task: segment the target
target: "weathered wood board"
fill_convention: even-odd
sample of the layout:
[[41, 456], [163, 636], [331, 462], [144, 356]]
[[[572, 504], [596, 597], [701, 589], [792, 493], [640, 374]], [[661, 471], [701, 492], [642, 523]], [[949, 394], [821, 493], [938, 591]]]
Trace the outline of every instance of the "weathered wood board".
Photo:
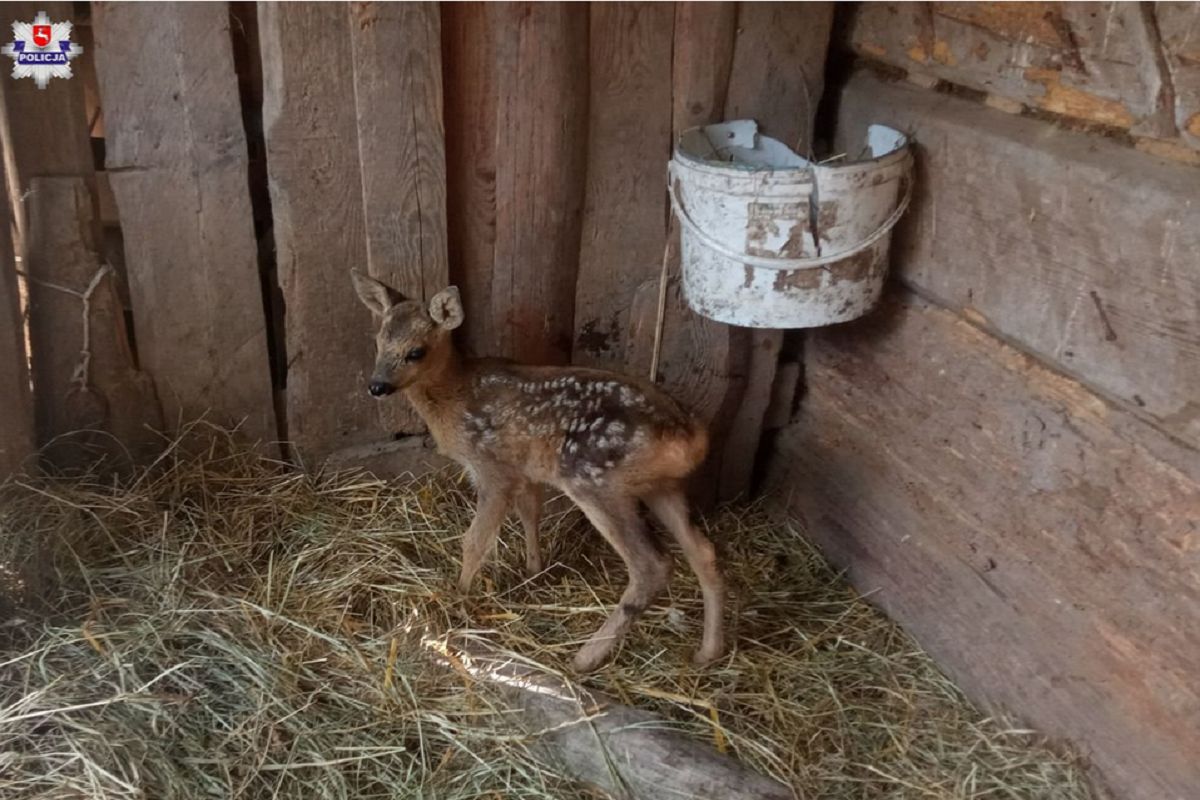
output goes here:
[[[749, 346], [749, 331], [722, 324], [697, 315], [685, 304], [680, 283], [679, 224], [672, 216], [668, 233], [667, 272], [657, 381], [708, 425], [711, 449], [706, 464], [689, 482], [694, 504], [703, 509], [713, 506], [721, 497], [719, 481], [731, 421], [745, 390], [745, 367], [741, 358]], [[676, 4], [675, 13], [672, 70], [671, 147], [679, 133], [694, 126], [722, 120], [735, 41], [737, 4], [730, 2]], [[653, 359], [662, 264], [656, 264], [653, 273], [636, 288], [630, 307], [626, 370], [638, 376], [647, 375]]]
[[442, 36], [445, 131], [446, 135], [448, 248], [451, 279], [460, 289], [467, 315], [458, 340], [472, 356], [498, 355], [491, 304], [492, 269], [496, 234], [496, 131], [492, 125], [497, 113], [496, 75], [494, 69], [495, 4], [466, 2], [442, 4]]
[[388, 437], [357, 446], [340, 449], [328, 457], [323, 464], [332, 469], [356, 468], [365, 470], [379, 476], [423, 475], [436, 470], [453, 467], [455, 463], [437, 451], [436, 444], [429, 435], [411, 435], [396, 438]]
[[[754, 118], [762, 131], [805, 154], [811, 145], [814, 121], [824, 85], [824, 71], [833, 18], [833, 3], [739, 3], [737, 33], [725, 106], [725, 119]], [[746, 372], [745, 391], [732, 417], [719, 479], [721, 499], [730, 499], [749, 492], [765, 416], [774, 388], [783, 333], [776, 330], [756, 330], [749, 332], [747, 347], [738, 357]]]
[[[439, 6], [432, 3], [366, 3], [352, 3], [350, 33], [354, 57], [354, 79], [366, 241], [367, 272], [410, 296], [427, 300], [448, 285], [446, 209], [446, 166], [444, 146]], [[425, 426], [405, 399], [396, 396], [380, 404], [385, 431], [419, 434]]]
[[371, 274], [412, 297], [428, 299], [446, 286], [445, 174], [439, 8], [435, 4], [366, 2], [352, 4], [350, 36], [354, 54], [354, 79], [359, 153], [362, 165], [368, 267]]
[[495, 140], [495, 245], [490, 291], [494, 343], [492, 353], [532, 363], [569, 363], [574, 331], [574, 309], [587, 150], [588, 90], [588, 8], [581, 4], [549, 2], [504, 4], [488, 11], [493, 30], [496, 101]]
[[728, 92], [737, 30], [738, 3], [734, 2], [676, 3], [673, 55], [672, 129], [675, 135], [692, 127], [722, 121]]
[[[84, 346], [83, 306], [80, 298], [102, 266], [96, 254], [99, 231], [95, 172], [88, 132], [84, 80], [52, 80], [44, 91], [28, 80], [5, 80], [0, 85], [3, 93], [14, 174], [9, 177], [21, 202], [14, 210], [23, 270], [28, 274], [30, 349], [37, 361], [31, 378], [35, 384], [37, 444], [44, 445], [54, 439], [56, 445], [42, 452], [49, 466], [73, 467], [106, 455], [120, 462], [152, 446], [152, 435], [146, 426], [160, 427], [161, 421], [152, 384], [137, 371], [129, 345], [129, 336], [117, 291], [124, 284], [122, 275], [109, 274], [99, 278], [91, 299], [88, 326], [91, 353], [86, 391], [75, 376]], [[54, 21], [75, 19], [71, 3], [13, 3], [5, 7], [14, 19], [30, 20], [43, 9]], [[68, 438], [59, 438], [84, 426], [93, 432]]]
[[[730, 432], [737, 417], [746, 388], [747, 370], [744, 358], [750, 347], [750, 330], [721, 324], [699, 316], [688, 307], [682, 295], [678, 258], [678, 229], [672, 231], [673, 243], [669, 277], [666, 292], [658, 381], [670, 395], [678, 400], [707, 425], [710, 441], [709, 455], [704, 465], [688, 482], [693, 503], [700, 509], [707, 509], [745, 490], [751, 475], [723, 475], [723, 465], [744, 462], [728, 453]], [[659, 297], [659, 278], [643, 282], [636, 292], [631, 309], [629, 372], [640, 377], [647, 375], [652, 358]], [[748, 446], [757, 448], [757, 441]]]
[[675, 6], [670, 3], [590, 3], [590, 94], [585, 206], [575, 301], [574, 364], [624, 369], [628, 346], [629, 316], [634, 294], [642, 282], [659, 274], [667, 231], [666, 163], [672, 147], [672, 53]]
[[140, 362], [153, 378], [169, 427], [203, 416], [221, 424], [237, 425], [249, 441], [273, 442], [278, 439], [271, 388], [264, 313], [248, 183], [248, 157], [232, 55], [227, 3], [167, 5], [150, 14], [133, 3], [98, 3], [94, 15], [97, 68], [105, 111], [107, 170], [120, 215]]
[[[13, 254], [11, 215], [7, 192], [0, 199], [0, 397], [4, 398], [5, 413], [0, 414], [0, 482], [12, 473], [24, 467], [35, 446], [35, 427], [28, 369], [23, 316]], [[0, 163], [0, 186], [4, 186], [6, 175]]]
[[[105, 133], [98, 80], [96, 72], [95, 58], [77, 58], [72, 64], [73, 73], [82, 85], [84, 99], [86, 127], [90, 137], [104, 139]], [[73, 26], [71, 40], [83, 47], [83, 53], [94, 54], [95, 48], [90, 5], [82, 9], [73, 3], [71, 3]], [[57, 19], [51, 11], [51, 19]], [[37, 4], [37, 8], [42, 8], [43, 4]]]
[[917, 189], [912, 207], [893, 239], [893, 264], [905, 281], [1043, 359], [1195, 447], [1200, 442], [1200, 272], [1196, 268], [1200, 239], [1200, 173], [1096, 137], [1063, 131], [1041, 121], [1008, 115], [967, 101], [860, 74], [847, 85], [840, 104], [839, 139], [856, 141], [869, 122], [885, 123], [911, 132], [917, 139]]
[[720, 798], [724, 800], [788, 800], [795, 797], [793, 789], [752, 769], [675, 729], [663, 718], [554, 675], [517, 663], [510, 657], [495, 653], [479, 642], [428, 641], [424, 643], [436, 663], [464, 679], [472, 690], [482, 690], [507, 713], [509, 724], [529, 735], [534, 752], [575, 780], [595, 788], [605, 796], [630, 800], [657, 800], [661, 798]]
[[1151, 453], [1157, 431], [946, 311], [907, 296], [861, 321], [816, 332], [808, 338], [807, 395], [799, 420], [782, 432], [770, 474], [774, 496], [806, 521], [807, 529], [859, 589], [904, 625], [973, 698], [1006, 707], [1050, 736], [1067, 738], [1081, 748], [1114, 796], [1137, 800], [1190, 800], [1200, 782], [1200, 686], [1194, 678], [1200, 655], [1200, 454], [1162, 440], [1155, 447], [1175, 450], [1168, 460]]
[[1162, 55], [1174, 102], [1174, 116], [1181, 138], [1193, 148], [1200, 150], [1200, 2], [1158, 2], [1153, 5], [1153, 13], [1162, 44]]
[[114, 274], [97, 256], [91, 194], [83, 177], [33, 177], [27, 202], [28, 228], [24, 265], [28, 279], [31, 355], [38, 440], [50, 465], [67, 468], [86, 465], [103, 456], [119, 467], [154, 453], [162, 423], [152, 380], [135, 367]]
[[1200, 12], [1195, 3], [1036, 2], [1020, 3], [871, 3], [860, 5], [849, 37], [857, 53], [915, 72], [994, 94], [1034, 108], [1122, 129], [1157, 140], [1183, 141], [1200, 147], [1200, 62], [1195, 38], [1200, 22]]
[[354, 93], [353, 58], [348, 7], [334, 4], [262, 4], [258, 6], [264, 78], [263, 124], [267, 150], [278, 276], [286, 305], [285, 323], [288, 360], [286, 382], [287, 434], [300, 458], [307, 463], [319, 462], [339, 449], [364, 445], [382, 438], [377, 407], [364, 388], [374, 363], [373, 321], [351, 289], [349, 270], [366, 264], [366, 232]]
[[719, 495], [721, 500], [746, 499], [753, 488], [754, 470], [762, 440], [766, 415], [772, 396], [778, 392], [774, 385], [778, 378], [797, 380], [795, 373], [776, 374], [784, 332], [775, 330], [751, 330], [744, 338], [746, 345], [739, 355], [741, 365], [745, 373], [745, 389], [729, 421], [719, 480]]
[[829, 2], [802, 2], [758, 3], [738, 3], [737, 37], [724, 116], [729, 120], [751, 118], [758, 121], [761, 132], [778, 139], [804, 155], [811, 144], [813, 123], [823, 91], [826, 59], [833, 19], [834, 4]]
[[442, 9], [447, 167], [447, 220], [451, 277], [462, 290], [467, 319], [459, 339], [473, 355], [507, 357], [531, 363], [569, 363], [574, 335], [574, 310], [587, 152], [588, 100], [588, 6], [550, 2], [496, 4], [477, 3], [445, 4]]

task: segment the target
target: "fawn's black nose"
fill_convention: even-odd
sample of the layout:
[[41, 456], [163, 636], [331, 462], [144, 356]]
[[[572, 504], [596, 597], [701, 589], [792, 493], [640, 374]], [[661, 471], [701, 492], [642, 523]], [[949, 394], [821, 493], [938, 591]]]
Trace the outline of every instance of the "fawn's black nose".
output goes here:
[[380, 397], [392, 394], [395, 390], [395, 386], [390, 383], [382, 381], [371, 381], [368, 387], [369, 393], [375, 397]]

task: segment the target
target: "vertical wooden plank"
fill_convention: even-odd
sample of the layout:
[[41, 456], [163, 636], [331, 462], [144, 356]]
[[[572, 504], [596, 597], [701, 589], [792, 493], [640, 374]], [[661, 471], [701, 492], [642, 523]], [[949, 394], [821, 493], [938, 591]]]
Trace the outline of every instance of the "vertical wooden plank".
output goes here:
[[[725, 109], [725, 119], [753, 118], [758, 121], [762, 133], [777, 138], [805, 155], [811, 146], [813, 126], [824, 83], [824, 72], [833, 15], [833, 4], [828, 2], [792, 3], [739, 3], [736, 43]], [[763, 420], [771, 399], [783, 333], [776, 330], [754, 330], [750, 335], [751, 345], [746, 355], [747, 387], [732, 423], [721, 473], [721, 496], [727, 498], [742, 494], [749, 489], [762, 432]]]
[[491, 293], [491, 312], [497, 353], [536, 363], [568, 363], [571, 353], [587, 139], [588, 9], [582, 4], [553, 3], [509, 3], [495, 8], [495, 43], [497, 103], [496, 138], [496, 232]]
[[[675, 398], [706, 424], [710, 438], [709, 455], [704, 465], [690, 480], [690, 496], [699, 509], [708, 509], [726, 497], [721, 494], [722, 466], [728, 458], [729, 434], [745, 389], [747, 375], [744, 357], [749, 349], [749, 329], [731, 327], [699, 316], [688, 307], [683, 297], [678, 268], [678, 227], [672, 225], [672, 271], [668, 280], [658, 375], [658, 382]], [[646, 376], [652, 353], [659, 292], [658, 279], [652, 279], [639, 286], [631, 310], [631, 373]]]
[[722, 121], [730, 81], [736, 31], [738, 3], [734, 2], [718, 2], [702, 3], [676, 2], [673, 69], [672, 127], [675, 134], [692, 127]]
[[494, 4], [469, 2], [442, 3], [442, 39], [444, 78], [447, 178], [447, 212], [448, 246], [451, 279], [461, 290], [467, 318], [460, 332], [460, 342], [473, 356], [498, 355], [491, 305], [492, 274], [495, 250], [497, 102], [494, 41], [498, 11]]
[[[749, 331], [712, 321], [691, 311], [681, 293], [678, 222], [672, 218], [669, 235], [672, 241], [668, 259], [668, 282], [664, 312], [658, 380], [672, 394], [708, 424], [711, 444], [708, 462], [690, 482], [694, 501], [701, 507], [709, 507], [719, 499], [719, 478], [731, 422], [745, 388], [744, 356], [749, 346]], [[734, 47], [737, 4], [732, 2], [675, 4], [672, 92], [672, 136], [692, 127], [722, 120]], [[651, 362], [658, 310], [659, 276], [657, 271], [637, 288], [631, 307], [628, 367], [636, 375], [645, 375]]]
[[[11, 219], [7, 191], [0, 198], [0, 397], [4, 398], [5, 413], [0, 414], [0, 481], [21, 468], [35, 447], [34, 421], [22, 317], [11, 235]], [[0, 187], [5, 186], [6, 177], [0, 164]]]
[[286, 392], [289, 437], [303, 460], [320, 460], [342, 448], [362, 445], [379, 438], [378, 410], [364, 388], [373, 364], [372, 322], [351, 289], [348, 270], [367, 263], [362, 181], [358, 155], [349, 13], [344, 5], [305, 3], [290, 4], [262, 3], [258, 6], [264, 80], [263, 124], [267, 151], [279, 280], [285, 298], [288, 365]]
[[[231, 44], [242, 110], [242, 120], [247, 140], [248, 174], [254, 231], [258, 247], [259, 276], [263, 294], [267, 341], [276, 422], [280, 440], [287, 441], [285, 380], [287, 359], [285, 328], [285, 308], [276, 270], [275, 247], [268, 181], [266, 148], [263, 133], [262, 115], [263, 101], [263, 80], [257, 5], [249, 2], [232, 2], [230, 6]], [[285, 459], [291, 454], [284, 443], [281, 447]]]
[[358, 145], [362, 167], [368, 268], [373, 275], [390, 283], [411, 297], [428, 299], [446, 286], [445, 175], [439, 9], [434, 4], [365, 2], [352, 4], [351, 42], [354, 54], [355, 97], [358, 127]]
[[[354, 79], [368, 272], [412, 297], [428, 299], [448, 285], [446, 210], [446, 164], [444, 146], [439, 8], [435, 3], [366, 3], [353, 3], [350, 29], [354, 60]], [[425, 426], [403, 397], [380, 403], [385, 430], [406, 433], [422, 432]]]
[[227, 3], [162, 5], [152, 13], [131, 3], [98, 3], [94, 19], [98, 75], [105, 112], [107, 165], [122, 224], [139, 356], [154, 380], [169, 425], [204, 415], [223, 424], [237, 424], [250, 440], [277, 440], [248, 178], [248, 155], [234, 70]]
[[590, 60], [590, 95], [586, 194], [576, 295], [574, 362], [586, 365], [625, 368], [630, 326], [629, 312], [637, 287], [659, 272], [666, 238], [667, 206], [664, 175], [671, 147], [673, 3], [591, 3]]
[[[28, 272], [30, 254], [23, 251], [27, 244], [29, 207], [32, 196], [32, 181], [39, 177], [81, 177], [90, 188], [95, 186], [94, 158], [89, 138], [82, 62], [92, 60], [91, 50], [85, 50], [86, 55], [72, 63], [73, 79], [52, 79], [44, 91], [28, 79], [0, 81], [0, 90], [3, 94], [11, 172], [8, 177], [17, 199], [12, 211], [16, 228], [16, 253], [23, 269]], [[39, 11], [45, 11], [53, 22], [69, 21], [73, 23], [72, 41], [79, 42], [82, 28], [70, 2], [39, 3], [22, 1], [4, 4], [5, 15], [0, 22], [6, 35], [13, 21], [32, 21]], [[73, 276], [58, 275], [81, 291], [90, 274]], [[62, 392], [48, 393], [42, 402], [55, 403]], [[30, 347], [37, 350], [43, 343], [33, 342]], [[54, 330], [51, 321], [45, 330]]]
[[737, 36], [726, 108], [726, 119], [752, 118], [758, 121], [761, 132], [781, 140], [804, 155], [811, 143], [812, 127], [823, 90], [826, 57], [833, 20], [833, 2], [791, 2], [769, 3], [739, 2]]
[[419, 433], [424, 427], [401, 397], [377, 403], [363, 389], [373, 364], [372, 322], [350, 288], [348, 269], [361, 266], [414, 297], [430, 296], [448, 283], [440, 38], [436, 5], [359, 3], [349, 6], [311, 4], [259, 5], [264, 81], [264, 123], [279, 278], [286, 305], [288, 431], [302, 458], [345, 460], [398, 434]]
[[78, 42], [86, 56], [75, 60], [72, 65], [74, 73], [82, 85], [84, 99], [86, 127], [90, 137], [104, 138], [103, 113], [98, 85], [94, 55], [95, 47], [89, 7], [89, 13], [86, 18], [75, 21], [72, 33], [72, 42]]
[[452, 278], [462, 288], [467, 314], [463, 342], [473, 354], [513, 357], [528, 362], [566, 363], [570, 358], [573, 336], [574, 300], [586, 163], [588, 7], [561, 3], [451, 3], [443, 5], [449, 246]]
[[747, 332], [748, 345], [737, 354], [742, 361], [745, 372], [745, 390], [730, 421], [720, 471], [718, 494], [721, 500], [730, 500], [745, 495], [751, 490], [757, 456], [762, 437], [764, 421], [774, 390], [780, 350], [783, 342], [783, 331], [754, 329]]
[[154, 387], [148, 376], [135, 369], [114, 274], [97, 256], [91, 195], [83, 177], [33, 177], [27, 202], [28, 230], [25, 265], [28, 273], [30, 332], [38, 437], [50, 465], [67, 468], [83, 466], [103, 456], [124, 464], [127, 455], [146, 456], [155, 445], [155, 430], [161, 427]]

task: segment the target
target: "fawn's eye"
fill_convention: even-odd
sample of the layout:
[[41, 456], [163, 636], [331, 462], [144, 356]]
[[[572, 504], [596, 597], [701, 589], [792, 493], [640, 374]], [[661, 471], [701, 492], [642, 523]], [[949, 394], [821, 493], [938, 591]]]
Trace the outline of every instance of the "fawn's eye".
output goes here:
[[408, 362], [417, 362], [424, 358], [426, 354], [426, 349], [423, 347], [415, 347], [408, 351], [404, 359]]

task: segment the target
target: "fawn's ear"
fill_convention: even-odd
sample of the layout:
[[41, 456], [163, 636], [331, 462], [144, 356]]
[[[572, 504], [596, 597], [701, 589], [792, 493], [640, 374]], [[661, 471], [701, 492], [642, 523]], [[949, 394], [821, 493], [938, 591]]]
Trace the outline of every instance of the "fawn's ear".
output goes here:
[[376, 315], [383, 317], [389, 309], [404, 298], [400, 293], [383, 283], [356, 270], [351, 270], [352, 281], [360, 300]]
[[429, 311], [430, 316], [435, 323], [444, 329], [451, 330], [458, 328], [464, 322], [464, 313], [458, 288], [452, 285], [438, 293], [430, 300]]

